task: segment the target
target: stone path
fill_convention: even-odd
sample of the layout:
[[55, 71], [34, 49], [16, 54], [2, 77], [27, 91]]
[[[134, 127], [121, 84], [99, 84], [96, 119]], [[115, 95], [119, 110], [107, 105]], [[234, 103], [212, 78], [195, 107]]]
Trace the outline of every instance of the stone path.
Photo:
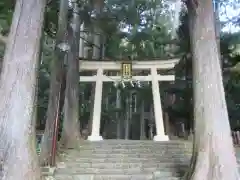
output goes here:
[[78, 150], [73, 150], [63, 151], [59, 154], [57, 166], [54, 177], [57, 180], [152, 180], [155, 178], [164, 178], [164, 180], [175, 180], [180, 178], [187, 167], [190, 160], [191, 152], [190, 150], [191, 144], [178, 141], [162, 142], [144, 141], [106, 140], [104, 141], [91, 143], [86, 141], [82, 145]]
[[[180, 141], [161, 142], [145, 141], [136, 141], [107, 140], [99, 142], [84, 142], [79, 149], [64, 151], [60, 151], [58, 158], [57, 167], [55, 171], [54, 177], [49, 176], [47, 180], [179, 180], [183, 175], [189, 164], [191, 155], [191, 143]], [[240, 162], [240, 148], [236, 148], [236, 154]]]

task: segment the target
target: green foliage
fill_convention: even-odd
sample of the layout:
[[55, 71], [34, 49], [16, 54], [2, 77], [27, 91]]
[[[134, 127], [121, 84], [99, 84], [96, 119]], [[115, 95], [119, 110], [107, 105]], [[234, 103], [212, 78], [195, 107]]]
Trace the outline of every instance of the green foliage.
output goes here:
[[2, 35], [6, 35], [8, 33], [12, 18], [14, 6], [14, 1], [12, 0], [1, 0], [0, 3], [0, 32]]
[[[145, 58], [164, 57], [168, 56], [169, 49], [165, 48], [166, 44], [171, 44], [173, 38], [171, 33], [167, 31], [171, 28], [170, 17], [168, 12], [164, 12], [164, 6], [161, 1], [154, 1], [136, 0], [126, 1], [115, 0], [113, 1], [107, 1], [106, 5], [106, 10], [103, 14], [101, 21], [101, 28], [104, 34], [107, 38], [106, 57], [123, 57], [130, 56], [134, 58]], [[175, 52], [176, 47], [174, 47]]]

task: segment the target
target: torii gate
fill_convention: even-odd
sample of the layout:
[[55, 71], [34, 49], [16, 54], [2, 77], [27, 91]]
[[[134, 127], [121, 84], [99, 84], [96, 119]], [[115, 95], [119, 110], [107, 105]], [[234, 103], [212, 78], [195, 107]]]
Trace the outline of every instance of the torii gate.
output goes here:
[[[153, 97], [154, 111], [156, 127], [156, 136], [154, 137], [154, 141], [169, 141], [169, 136], [165, 135], [163, 117], [160, 92], [159, 87], [159, 81], [175, 81], [175, 75], [162, 75], [158, 74], [157, 69], [173, 69], [180, 59], [169, 59], [171, 60], [135, 61], [131, 61], [131, 65], [133, 70], [150, 70], [150, 75], [144, 76], [133, 76], [132, 79], [139, 81], [145, 81], [152, 82], [152, 89]], [[90, 61], [80, 60], [79, 67], [80, 72], [86, 70], [96, 70], [98, 74], [91, 76], [80, 76], [80, 82], [96, 82], [95, 91], [94, 104], [91, 135], [88, 138], [89, 141], [97, 141], [104, 140], [100, 134], [100, 127], [102, 98], [103, 82], [113, 82], [117, 80], [121, 79], [121, 76], [107, 76], [103, 74], [104, 70], [122, 70], [122, 62], [110, 61]]]

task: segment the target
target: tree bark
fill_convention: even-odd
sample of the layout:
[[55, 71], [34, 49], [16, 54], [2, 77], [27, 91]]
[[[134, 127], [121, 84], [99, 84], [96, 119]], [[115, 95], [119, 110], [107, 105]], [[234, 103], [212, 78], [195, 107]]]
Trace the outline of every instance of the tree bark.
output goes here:
[[208, 0], [194, 1], [189, 1], [188, 7], [190, 20], [190, 30], [193, 59], [193, 76], [194, 98], [194, 127], [195, 125], [194, 149], [191, 167], [193, 169], [189, 174], [188, 179], [195, 180], [235, 180], [239, 179], [236, 159], [233, 145], [225, 99], [220, 62], [220, 56], [218, 52], [218, 48], [215, 33], [213, 10], [213, 6], [212, 1]]
[[146, 139], [145, 124], [145, 108], [144, 110], [145, 105], [145, 101], [143, 99], [141, 103], [140, 114], [140, 140], [145, 140]]
[[84, 40], [85, 36], [84, 38], [85, 31], [84, 33], [85, 27], [84, 23], [83, 22], [80, 28], [80, 33], [79, 48], [79, 56], [80, 58], [84, 58], [84, 50], [85, 44]]
[[[190, 135], [190, 132], [193, 127], [193, 114], [192, 95], [193, 93], [192, 88], [192, 84], [190, 83], [188, 83], [192, 81], [191, 77], [192, 75], [192, 56], [188, 56], [188, 54], [185, 58], [185, 80], [186, 78], [185, 85], [184, 102], [186, 109], [188, 109], [186, 116], [187, 118], [185, 122], [185, 126], [188, 133], [186, 134], [189, 135]], [[190, 49], [189, 50], [190, 52]]]
[[164, 122], [165, 130], [165, 134], [169, 136], [171, 135], [170, 126], [169, 115], [167, 109], [164, 111], [163, 110], [164, 118]]
[[116, 112], [116, 116], [117, 130], [116, 137], [117, 139], [121, 139], [122, 135], [121, 133], [122, 131], [121, 132], [122, 126], [122, 121], [120, 112]]
[[[101, 55], [101, 32], [98, 26], [99, 25], [95, 25], [94, 27], [93, 44], [93, 53], [92, 58], [96, 60], [100, 59]], [[97, 20], [96, 24], [100, 23], [98, 21], [99, 18], [98, 18], [101, 13], [103, 4], [105, 2], [102, 0], [94, 0], [94, 6], [96, 13], [96, 22]]]
[[116, 119], [117, 127], [117, 139], [121, 139], [121, 130], [122, 120], [120, 111], [119, 111], [121, 107], [121, 90], [119, 89], [117, 89], [116, 96], [116, 107], [117, 111], [115, 115]]
[[93, 115], [94, 107], [95, 93], [95, 85], [93, 82], [91, 89], [90, 104], [90, 113], [88, 123], [88, 129], [90, 135], [92, 132]]
[[104, 59], [105, 58], [106, 48], [105, 44], [106, 42], [106, 38], [103, 34], [101, 37], [102, 37], [101, 40], [101, 58]]
[[154, 114], [154, 110], [153, 103], [150, 108], [150, 110], [149, 114], [150, 112], [149, 116], [150, 114], [148, 123], [149, 129], [149, 133], [148, 131], [149, 137], [150, 138], [148, 139], [153, 140], [154, 134], [155, 120]]
[[44, 135], [42, 139], [41, 147], [40, 160], [41, 165], [46, 165], [49, 163], [51, 156], [52, 142], [53, 140], [54, 122], [56, 119], [58, 111], [58, 102], [60, 101], [60, 97], [61, 85], [63, 80], [64, 64], [64, 59], [66, 55], [66, 51], [65, 53], [59, 46], [59, 44], [63, 43], [66, 39], [67, 26], [68, 18], [68, 0], [61, 0], [60, 2], [58, 22], [58, 28], [56, 40], [56, 45], [53, 60], [51, 66], [50, 92], [47, 112], [47, 116]]
[[129, 139], [129, 135], [130, 131], [129, 133], [130, 127], [130, 98], [128, 94], [127, 96], [126, 102], [125, 109], [126, 107], [125, 112], [126, 112], [125, 117], [125, 126], [124, 124], [125, 128], [125, 132], [124, 137], [125, 135], [125, 140], [128, 140]]
[[34, 112], [34, 106], [36, 87], [36, 82], [40, 42], [46, 2], [45, 0], [17, 0], [14, 13], [8, 41], [5, 53], [1, 77], [0, 90], [1, 99], [0, 104], [0, 143], [3, 155], [1, 158], [3, 161], [3, 170], [0, 178], [3, 180], [41, 180], [41, 174], [37, 158], [34, 125], [35, 125]]
[[73, 10], [74, 14], [73, 15], [72, 24], [69, 28], [68, 32], [71, 48], [69, 53], [68, 54], [68, 62], [66, 82], [66, 86], [64, 106], [64, 119], [62, 132], [60, 141], [62, 146], [65, 148], [73, 148], [77, 146], [80, 142], [80, 134], [79, 111], [79, 58], [78, 60], [79, 54], [79, 48], [80, 30], [80, 26], [81, 24], [78, 12], [79, 12], [79, 8], [77, 3], [75, 1], [73, 4]]

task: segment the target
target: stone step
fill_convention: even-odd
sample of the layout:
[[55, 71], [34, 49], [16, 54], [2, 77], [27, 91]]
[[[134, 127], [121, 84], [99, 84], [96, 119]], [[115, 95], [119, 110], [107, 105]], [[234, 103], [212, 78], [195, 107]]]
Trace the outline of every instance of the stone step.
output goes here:
[[99, 161], [103, 162], [108, 161], [121, 162], [126, 160], [137, 161], [143, 161], [147, 160], [156, 161], [163, 161], [167, 160], [172, 161], [176, 161], [181, 160], [179, 161], [186, 160], [190, 160], [191, 158], [191, 156], [154, 156], [140, 156], [132, 155], [134, 156], [128, 155], [114, 155], [104, 156], [106, 155], [99, 156], [101, 155], [97, 156], [96, 155], [94, 156], [80, 156], [82, 157], [76, 156], [58, 156], [58, 158], [57, 159], [61, 161], [61, 160], [72, 161], [91, 161], [91, 160], [95, 161]]
[[103, 147], [117, 147], [115, 148], [128, 147], [157, 147], [170, 148], [174, 147], [191, 148], [192, 150], [192, 144], [184, 144], [186, 143], [181, 144], [181, 143], [170, 144], [164, 143], [166, 144], [154, 143], [149, 144], [151, 143], [146, 144], [148, 143], [139, 144], [135, 143], [127, 144], [121, 144], [117, 143], [113, 144], [103, 144], [105, 143], [100, 144], [96, 144], [92, 143], [94, 144], [80, 144], [79, 148], [83, 148], [84, 150], [84, 148], [88, 149], [86, 148]]
[[98, 176], [93, 179], [95, 180], [179, 180], [182, 178], [180, 177], [174, 177], [176, 178], [170, 177], [163, 177], [156, 179], [146, 177], [142, 177], [136, 176], [138, 177], [132, 176], [129, 177], [131, 178], [124, 176], [126, 177], [118, 177], [120, 178], [113, 177], [109, 176], [111, 177], [101, 177], [103, 176], [99, 177]]
[[[72, 175], [66, 175], [58, 174], [60, 175], [55, 175], [55, 180], [152, 180], [153, 176], [152, 173], [150, 174], [134, 174], [130, 175], [122, 174], [90, 174]], [[167, 178], [166, 180], [168, 180]]]
[[133, 152], [140, 153], [169, 153], [173, 152], [180, 153], [192, 153], [192, 151], [185, 149], [175, 148], [171, 149], [157, 148], [145, 148], [127, 149], [109, 149], [102, 149], [98, 148], [100, 149], [80, 149], [76, 150], [62, 151], [57, 151], [60, 153], [71, 153], [76, 154], [81, 152], [86, 153], [95, 153], [99, 152], [106, 153], [110, 152], [123, 153], [129, 153]]
[[192, 145], [188, 144], [154, 144], [156, 143], [148, 144], [119, 144], [115, 143], [117, 144], [98, 144], [84, 145], [80, 145], [79, 149], [80, 148], [85, 149], [102, 148], [106, 149], [111, 148], [154, 148], [158, 147], [165, 148], [177, 148], [175, 147], [183, 148], [192, 149]]
[[190, 153], [186, 154], [188, 153], [172, 152], [162, 153], [148, 152], [150, 153], [142, 152], [128, 152], [130, 153], [122, 152], [118, 152], [120, 153], [114, 152], [101, 152], [91, 153], [84, 152], [82, 153], [65, 153], [57, 154], [61, 157], [96, 157], [116, 157], [123, 156], [136, 157], [134, 156], [143, 157], [163, 157], [177, 157], [175, 158], [182, 157], [190, 157], [193, 155]]
[[146, 154], [155, 155], [176, 155], [174, 154], [179, 155], [185, 156], [187, 155], [191, 155], [193, 154], [189, 152], [179, 151], [157, 151], [155, 152], [154, 150], [148, 151], [109, 151], [111, 150], [107, 151], [84, 151], [78, 150], [80, 151], [61, 152], [57, 153], [60, 155], [73, 156], [83, 156], [87, 155], [110, 154], [121, 154], [125, 155], [132, 154], [139, 154], [148, 155]]
[[[129, 164], [129, 166], [133, 166], [137, 164], [140, 164], [137, 166], [143, 166], [144, 164], [144, 167], [148, 167], [152, 165], [154, 165], [154, 167], [158, 165], [158, 166], [174, 164], [177, 166], [183, 165], [187, 165], [186, 166], [190, 164], [190, 161], [164, 161], [149, 161], [145, 160], [147, 161], [104, 161], [106, 162], [100, 161], [66, 161], [62, 161], [58, 162], [59, 166], [61, 166], [61, 164], [71, 165], [78, 165], [83, 164], [83, 168], [85, 166], [97, 167], [99, 165], [104, 166], [108, 164], [113, 164], [115, 166], [124, 166], [125, 164]], [[88, 164], [90, 165], [87, 165]], [[133, 165], [130, 165], [131, 164]]]
[[69, 174], [73, 175], [84, 174], [123, 174], [127, 175], [138, 174], [150, 174], [156, 171], [160, 172], [162, 177], [180, 177], [184, 175], [185, 170], [180, 170], [172, 168], [161, 168], [163, 169], [157, 168], [159, 169], [153, 168], [134, 168], [122, 169], [110, 168], [106, 169], [92, 168], [88, 168], [72, 167], [71, 169], [69, 168], [57, 168], [55, 172], [57, 174]]
[[[87, 174], [83, 174], [81, 175], [75, 175], [71, 176], [67, 175], [63, 175], [54, 177], [54, 180], [179, 180], [182, 178], [178, 177], [160, 177], [154, 178], [152, 174], [148, 174], [128, 175], [101, 175]], [[48, 180], [47, 178], [46, 180]]]
[[154, 177], [150, 180], [182, 180], [182, 177], [156, 177], [152, 176]]
[[[177, 148], [173, 149], [163, 149], [159, 148], [155, 149], [154, 148], [150, 149], [150, 148], [143, 149], [137, 148], [139, 149], [93, 149], [85, 150], [79, 149], [79, 150], [75, 152], [73, 151], [67, 153], [79, 154], [81, 151], [81, 154], [87, 153], [91, 154], [90, 153], [94, 154], [95, 153], [151, 153], [162, 154], [173, 153], [188, 154], [192, 154], [192, 151], [188, 150], [181, 149]], [[57, 151], [60, 153], [66, 153], [66, 151]]]
[[100, 160], [102, 159], [107, 161], [116, 159], [115, 160], [119, 159], [119, 161], [127, 159], [135, 160], [140, 159], [138, 160], [143, 160], [147, 159], [155, 161], [154, 160], [164, 161], [167, 160], [178, 160], [191, 159], [191, 156], [172, 155], [164, 156], [165, 155], [160, 156], [153, 154], [148, 154], [144, 155], [140, 154], [102, 154], [96, 155], [96, 154], [94, 155], [88, 155], [82, 156], [84, 155], [78, 156], [72, 156], [66, 155], [62, 156], [58, 156], [59, 160], [65, 160], [76, 161], [81, 160], [79, 161], [85, 160], [89, 161], [90, 160]]
[[109, 148], [111, 147], [116, 148], [126, 148], [124, 147], [131, 148], [129, 147], [136, 148], [154, 148], [158, 147], [165, 148], [173, 148], [177, 147], [182, 148], [187, 148], [192, 149], [192, 145], [182, 144], [168, 144], [164, 145], [160, 144], [153, 144], [143, 145], [139, 145], [135, 144], [137, 145], [131, 144], [133, 145], [129, 144], [131, 145], [123, 144], [125, 145], [119, 144], [112, 145], [106, 144], [107, 145], [102, 144], [104, 145], [89, 145], [83, 146], [85, 145], [81, 145], [77, 148], [87, 149], [92, 148], [104, 148], [102, 147]]
[[131, 152], [126, 153], [122, 152], [116, 153], [118, 152], [114, 152], [108, 153], [103, 152], [89, 153], [83, 152], [81, 153], [74, 153], [66, 154], [66, 153], [62, 155], [73, 156], [83, 156], [90, 155], [88, 156], [99, 155], [106, 155], [106, 156], [111, 154], [112, 156], [117, 155], [136, 155], [141, 156], [141, 155], [145, 156], [147, 155], [154, 156], [152, 155], [157, 156], [167, 156], [171, 155], [182, 156], [189, 156], [193, 154], [186, 154], [178, 152], [173, 152], [163, 153], [165, 152], [159, 153], [152, 152], [150, 153], [149, 151], [149, 153]]
[[[91, 154], [90, 153], [94, 154], [92, 153], [151, 153], [162, 154], [173, 153], [188, 154], [192, 154], [192, 152], [193, 151], [184, 149], [176, 148], [171, 149], [155, 148], [145, 148], [127, 149], [102, 149], [98, 148], [100, 149], [87, 149], [89, 150], [84, 149], [80, 149], [77, 151], [73, 151], [67, 152], [68, 153], [79, 154], [81, 151], [81, 154], [87, 153]], [[60, 153], [67, 153], [65, 152], [67, 151], [57, 151]]]
[[105, 141], [94, 142], [84, 141], [78, 149], [64, 151], [60, 149], [57, 159], [58, 159], [57, 167], [55, 173], [55, 179], [58, 180], [159, 180], [154, 178], [163, 178], [160, 180], [179, 180], [180, 178], [189, 166], [192, 153], [192, 144], [181, 141], [158, 142], [150, 141], [114, 140], [103, 140]]
[[[106, 153], [110, 152], [121, 153], [154, 153], [169, 153], [173, 152], [180, 153], [184, 153], [191, 154], [192, 152], [192, 150], [191, 149], [175, 147], [173, 148], [167, 148], [155, 147], [149, 148], [151, 147], [147, 147], [139, 148], [141, 147], [135, 148], [122, 148], [124, 147], [118, 148], [113, 148], [108, 147], [110, 148], [84, 148], [80, 148], [76, 150], [68, 150], [67, 153], [95, 153], [99, 152]], [[66, 151], [64, 150], [60, 150], [57, 152], [62, 153], [66, 153]]]
[[54, 173], [56, 168], [55, 167], [45, 166], [43, 167], [41, 167], [41, 171], [43, 176], [52, 176]]
[[119, 161], [127, 159], [129, 159], [133, 160], [139, 158], [139, 160], [149, 159], [150, 160], [156, 160], [163, 161], [174, 160], [172, 161], [179, 160], [190, 159], [190, 155], [189, 157], [179, 156], [166, 156], [144, 155], [140, 156], [134, 155], [111, 155], [107, 156], [101, 155], [94, 155], [94, 156], [76, 157], [71, 156], [59, 157], [60, 160], [65, 160], [78, 161], [78, 160], [82, 161], [83, 160], [87, 160], [87, 161], [91, 159], [94, 160], [105, 159], [107, 161], [115, 159], [119, 159]]
[[95, 159], [89, 158], [66, 158], [60, 158], [59, 157], [58, 162], [64, 162], [69, 163], [67, 162], [86, 163], [145, 163], [149, 162], [162, 163], [186, 163], [190, 162], [190, 158], [153, 158], [121, 158], [121, 159], [114, 157], [110, 157], [112, 158], [93, 158]]
[[179, 163], [173, 162], [169, 162], [165, 163], [159, 162], [161, 163], [145, 161], [147, 162], [145, 163], [135, 163], [137, 162], [124, 163], [120, 162], [114, 163], [109, 162], [105, 163], [81, 163], [73, 162], [65, 163], [67, 162], [57, 163], [57, 168], [72, 168], [76, 167], [85, 168], [98, 168], [102, 169], [106, 168], [117, 168], [121, 169], [138, 168], [173, 168], [184, 169], [189, 167], [190, 162], [188, 163], [177, 162]]
[[192, 148], [190, 147], [171, 146], [166, 147], [162, 146], [129, 146], [98, 146], [100, 147], [96, 146], [98, 147], [82, 147], [78, 148], [78, 150], [87, 151], [110, 151], [108, 150], [115, 151], [127, 150], [134, 151], [134, 150], [141, 151], [147, 151], [151, 150], [160, 151], [172, 151], [170, 150], [181, 151], [192, 152]]
[[[157, 170], [153, 172], [153, 176], [152, 180], [164, 180], [165, 176], [166, 178], [165, 174], [167, 174], [162, 172], [164, 171], [160, 170]], [[178, 171], [174, 170], [176, 171], [173, 170], [172, 172], [176, 172], [174, 176], [174, 173], [171, 177], [171, 175], [167, 178], [171, 178], [175, 179], [173, 178], [177, 179], [181, 177], [185, 177], [184, 176], [188, 169], [183, 169], [185, 170], [176, 170]], [[180, 175], [177, 175], [178, 174]]]
[[131, 145], [113, 145], [97, 146], [81, 146], [76, 148], [79, 149], [83, 150], [96, 149], [101, 149], [103, 150], [112, 148], [110, 149], [117, 149], [115, 150], [120, 149], [156, 149], [156, 151], [159, 147], [161, 149], [159, 150], [164, 149], [176, 149], [177, 151], [177, 147], [178, 148], [182, 150], [186, 149], [187, 150], [192, 150], [192, 146], [188, 146], [178, 145], [174, 146], [170, 145], [172, 146], [164, 145], [166, 146], [158, 145], [154, 145], [154, 144], [150, 146], [143, 145], [145, 146]]
[[159, 158], [163, 157], [170, 158], [181, 158], [190, 157], [193, 155], [191, 154], [186, 154], [173, 152], [171, 153], [162, 153], [164, 154], [157, 153], [151, 152], [153, 153], [108, 153], [98, 152], [96, 153], [78, 153], [80, 154], [71, 153], [67, 154], [67, 153], [58, 154], [58, 158], [59, 157], [65, 158], [63, 157], [70, 158], [77, 158], [75, 157], [82, 158], [98, 158], [100, 157], [105, 158], [109, 157], [109, 158], [113, 157], [117, 157], [122, 158], [120, 157], [139, 158], [145, 157], [149, 158], [153, 157], [154, 158]]
[[99, 141], [91, 141], [85, 140], [81, 141], [81, 144], [88, 145], [105, 144], [132, 144], [130, 145], [135, 144], [192, 144], [192, 142], [191, 141], [183, 140], [176, 140], [164, 141], [160, 141], [144, 140], [132, 140], [118, 139], [120, 140], [112, 139], [105, 139], [107, 140]]
[[182, 177], [173, 177], [165, 178], [167, 177], [162, 177], [160, 178], [154, 178], [156, 179], [152, 178], [152, 180], [182, 180]]

